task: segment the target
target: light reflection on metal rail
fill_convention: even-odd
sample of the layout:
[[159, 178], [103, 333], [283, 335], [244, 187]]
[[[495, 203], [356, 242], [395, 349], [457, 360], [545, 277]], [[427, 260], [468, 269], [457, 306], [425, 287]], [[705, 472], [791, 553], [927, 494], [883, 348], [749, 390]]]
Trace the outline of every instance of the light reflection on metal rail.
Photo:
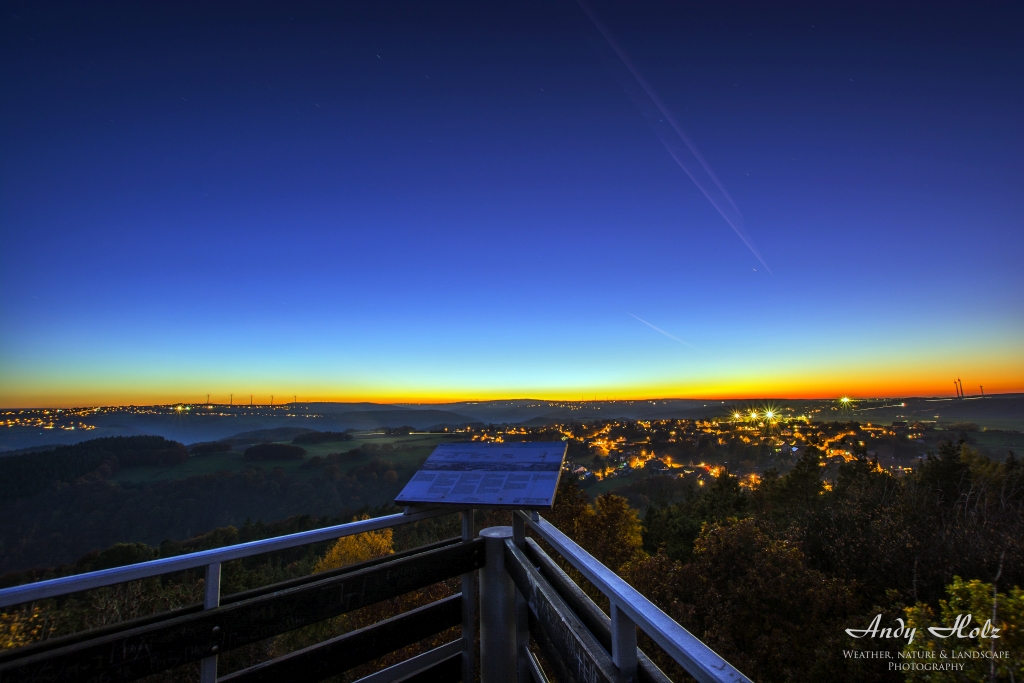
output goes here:
[[546, 520], [520, 511], [515, 514], [520, 518], [607, 597], [620, 610], [691, 675], [702, 683], [750, 683], [749, 679], [628, 584]]
[[[208, 566], [257, 555], [335, 539], [342, 537], [460, 512], [450, 507], [415, 510], [282, 536], [202, 551], [130, 565], [42, 581], [0, 590], [0, 608], [110, 585], [191, 569]], [[210, 596], [206, 596], [207, 607], [210, 608]]]
[[407, 677], [418, 672], [430, 665], [443, 661], [444, 659], [463, 652], [464, 645], [462, 640], [450, 642], [419, 655], [413, 657], [359, 679], [354, 683], [391, 683]]

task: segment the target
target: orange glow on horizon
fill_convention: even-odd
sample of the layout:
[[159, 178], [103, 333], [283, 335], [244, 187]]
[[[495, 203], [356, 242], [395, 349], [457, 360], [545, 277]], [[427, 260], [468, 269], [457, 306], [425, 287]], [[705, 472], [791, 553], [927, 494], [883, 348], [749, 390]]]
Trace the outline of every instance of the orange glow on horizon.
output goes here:
[[[203, 386], [203, 379], [196, 380], [197, 391], [186, 389], [180, 379], [158, 389], [142, 390], [132, 386], [74, 387], [0, 387], [0, 407], [11, 408], [136, 405], [205, 404], [208, 392], [212, 403], [226, 405], [232, 392], [234, 405], [247, 405], [251, 393], [255, 405], [268, 405], [273, 395], [275, 405], [291, 404], [294, 395], [298, 403], [343, 402], [400, 403], [426, 405], [462, 402], [525, 399], [575, 403], [601, 401], [686, 399], [712, 402], [775, 399], [837, 399], [844, 395], [856, 399], [873, 398], [950, 397], [954, 395], [944, 379], [936, 380], [937, 372], [929, 372], [927, 381], [920, 372], [872, 378], [866, 374], [832, 375], [826, 380], [809, 377], [778, 381], [768, 377], [749, 381], [639, 383], [633, 386], [531, 387], [481, 389], [474, 387], [438, 387], [359, 386], [344, 390], [298, 379], [291, 388], [285, 385], [247, 389], [243, 381], [219, 380], [212, 386]], [[1002, 380], [984, 380], [986, 395], [1024, 392], [1024, 369], [1024, 365], [1003, 373]], [[150, 386], [164, 383], [149, 382]]]
[[[524, 400], [565, 403], [593, 403], [624, 401], [692, 400], [712, 402], [724, 402], [762, 400], [767, 397], [785, 400], [830, 400], [836, 397], [835, 392], [819, 391], [811, 392], [770, 390], [752, 391], [748, 393], [733, 392], [704, 395], [693, 393], [644, 393], [641, 389], [628, 392], [619, 392], [587, 397], [558, 393], [502, 393], [472, 394], [452, 393], [366, 394], [314, 396], [299, 396], [296, 403], [363, 403], [429, 405], [445, 405], [455, 403]], [[165, 394], [137, 394], [124, 392], [76, 394], [69, 396], [37, 396], [20, 400], [16, 397], [0, 398], [0, 408], [66, 408], [99, 406], [190, 405], [206, 405], [205, 397], [183, 397], [181, 393]], [[955, 397], [953, 393], [922, 390], [901, 392], [880, 390], [868, 393], [863, 397], [875, 399], [922, 397], [948, 398]], [[985, 396], [1024, 393], [1024, 388], [1011, 386], [1003, 390], [986, 386]], [[269, 396], [253, 400], [254, 406], [270, 406]], [[228, 399], [211, 396], [211, 404], [228, 406]], [[292, 403], [291, 397], [285, 401], [275, 397], [273, 406], [285, 406]], [[250, 402], [235, 400], [233, 406], [247, 406]]]

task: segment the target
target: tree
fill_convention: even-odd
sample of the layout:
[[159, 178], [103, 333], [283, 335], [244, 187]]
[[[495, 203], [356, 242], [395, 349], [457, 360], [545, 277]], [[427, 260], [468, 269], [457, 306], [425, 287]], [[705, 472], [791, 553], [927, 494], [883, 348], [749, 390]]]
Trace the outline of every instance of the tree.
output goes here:
[[[928, 605], [920, 603], [906, 609], [909, 626], [917, 628], [914, 641], [904, 647], [904, 652], [925, 651], [932, 652], [935, 658], [924, 661], [949, 661], [964, 665], [961, 671], [908, 671], [905, 678], [909, 682], [942, 683], [1012, 681], [1024, 681], [1024, 591], [1016, 586], [1008, 594], [996, 593], [993, 585], [976, 580], [966, 581], [954, 576], [954, 581], [946, 589], [948, 599], [940, 601], [939, 619]], [[952, 633], [943, 639], [947, 629], [968, 616], [971, 622], [961, 631], [969, 637], [961, 639]], [[981, 638], [986, 622], [999, 629], [995, 638]], [[992, 653], [1008, 653], [1008, 657], [992, 658]], [[928, 627], [938, 627], [939, 636], [929, 631]], [[938, 658], [941, 651], [948, 653], [944, 659]], [[908, 658], [907, 662], [922, 661]]]
[[612, 494], [600, 495], [591, 506], [588, 495], [581, 490], [574, 479], [565, 479], [559, 487], [553, 509], [545, 515], [546, 519], [600, 561], [617, 573], [624, 565], [645, 555], [642, 546], [642, 526], [638, 514], [623, 497]]
[[589, 496], [580, 489], [575, 478], [564, 477], [557, 490], [553, 507], [544, 517], [557, 528], [575, 541], [580, 537], [582, 526], [589, 510]]
[[584, 516], [579, 543], [607, 567], [618, 574], [627, 563], [640, 559], [645, 555], [642, 545], [641, 523], [638, 515], [625, 498], [612, 494], [605, 494], [597, 497], [592, 508], [592, 513]]
[[961, 456], [964, 452], [966, 445], [963, 440], [955, 443], [948, 441], [940, 444], [938, 456], [929, 455], [923, 464], [920, 473], [920, 481], [935, 497], [940, 504], [949, 504], [956, 501], [964, 487], [970, 483], [970, 465]]
[[691, 489], [684, 500], [670, 506], [652, 506], [644, 517], [643, 546], [648, 553], [654, 553], [663, 548], [669, 558], [686, 562], [691, 558], [694, 541], [698, 536], [704, 523], [742, 517], [747, 514], [748, 500], [736, 477], [731, 476], [724, 467], [711, 485], [699, 490]]
[[781, 497], [790, 506], [806, 510], [814, 503], [823, 486], [822, 477], [822, 456], [821, 451], [814, 447], [809, 447], [801, 456], [793, 468], [782, 480]]
[[751, 679], [765, 682], [834, 680], [843, 667], [840, 625], [855, 605], [848, 585], [807, 566], [805, 555], [788, 541], [772, 539], [749, 518], [705, 525], [694, 546], [693, 560], [684, 565], [661, 554], [626, 567], [624, 578]]

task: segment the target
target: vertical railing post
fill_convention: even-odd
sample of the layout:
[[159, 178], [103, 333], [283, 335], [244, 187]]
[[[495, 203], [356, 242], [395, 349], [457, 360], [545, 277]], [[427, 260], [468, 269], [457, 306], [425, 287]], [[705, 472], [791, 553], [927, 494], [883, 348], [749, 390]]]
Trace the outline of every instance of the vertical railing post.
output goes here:
[[[530, 670], [528, 607], [527, 600], [517, 588], [515, 592], [517, 667], [519, 683], [531, 683], [532, 677]], [[521, 515], [513, 512], [513, 543], [523, 551], [526, 546], [526, 533], [525, 522]]]
[[[207, 565], [205, 574], [204, 609], [213, 609], [219, 607], [220, 600], [221, 566], [219, 562]], [[218, 644], [213, 646], [214, 654], [201, 660], [201, 683], [216, 683], [218, 658], [216, 651], [220, 649]], [[219, 627], [214, 627], [214, 632], [219, 632]]]
[[638, 662], [637, 653], [637, 631], [635, 623], [616, 605], [614, 601], [610, 599], [612, 648], [612, 660], [621, 673], [629, 680], [635, 680]]
[[480, 593], [481, 683], [512, 683], [516, 681], [517, 659], [515, 605], [515, 586], [504, 565], [505, 541], [513, 537], [513, 528], [508, 526], [497, 526], [481, 529], [480, 535], [485, 541], [486, 564], [480, 574]]
[[[461, 580], [462, 608], [462, 636], [463, 642], [462, 665], [462, 680], [466, 683], [474, 683], [475, 679], [476, 659], [476, 613], [478, 586], [477, 571], [462, 574]], [[474, 509], [469, 509], [462, 512], [462, 541], [467, 542], [472, 541], [476, 535], [475, 530]]]

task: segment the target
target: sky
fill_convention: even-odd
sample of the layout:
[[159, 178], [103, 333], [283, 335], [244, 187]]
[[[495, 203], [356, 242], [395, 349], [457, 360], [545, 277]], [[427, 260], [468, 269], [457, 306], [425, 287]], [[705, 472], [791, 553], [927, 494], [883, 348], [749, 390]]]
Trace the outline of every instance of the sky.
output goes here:
[[525, 2], [223, 3], [3, 3], [0, 41], [0, 406], [16, 407], [227, 400], [229, 394], [321, 400], [438, 401], [506, 398], [783, 397], [950, 395], [957, 375], [968, 393], [1024, 392], [1024, 7], [1018, 3], [775, 3]]

